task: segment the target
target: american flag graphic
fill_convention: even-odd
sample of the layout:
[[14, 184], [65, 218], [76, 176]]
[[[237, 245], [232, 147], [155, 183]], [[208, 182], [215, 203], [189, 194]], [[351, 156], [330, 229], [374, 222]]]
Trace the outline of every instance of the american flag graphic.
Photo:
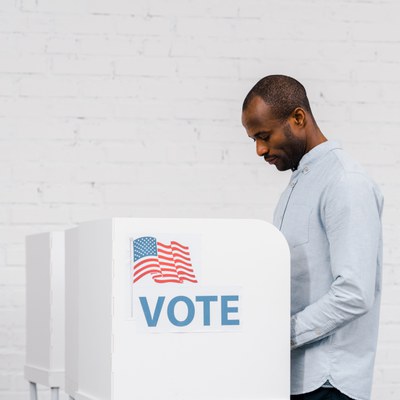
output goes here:
[[189, 247], [183, 245], [175, 241], [171, 241], [169, 245], [157, 241], [155, 237], [146, 236], [133, 240], [133, 283], [135, 283], [145, 276], [150, 274], [154, 282], [159, 283], [178, 283], [182, 284], [185, 280], [197, 284], [197, 280], [191, 262]]

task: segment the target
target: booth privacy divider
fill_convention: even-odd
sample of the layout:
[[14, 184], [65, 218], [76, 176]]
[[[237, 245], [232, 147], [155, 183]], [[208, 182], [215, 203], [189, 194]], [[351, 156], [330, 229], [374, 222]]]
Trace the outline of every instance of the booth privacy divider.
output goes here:
[[25, 377], [30, 383], [31, 398], [36, 400], [37, 394], [36, 383], [50, 387], [52, 399], [58, 398], [59, 388], [63, 386], [65, 365], [64, 354], [65, 344], [64, 340], [65, 304], [65, 297], [64, 292], [65, 288], [64, 269], [65, 260], [64, 253], [64, 232], [52, 232], [28, 236], [26, 240], [26, 280], [27, 284], [26, 293], [26, 361], [24, 371]]

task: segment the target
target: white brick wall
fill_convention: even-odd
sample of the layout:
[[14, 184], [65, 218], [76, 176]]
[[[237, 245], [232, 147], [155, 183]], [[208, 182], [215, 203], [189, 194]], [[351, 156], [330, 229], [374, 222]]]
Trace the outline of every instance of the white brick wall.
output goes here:
[[398, 400], [400, 396], [400, 215], [398, 206], [400, 198], [400, 96], [400, 29], [398, 23], [400, 4], [395, 0], [282, 1], [250, 0], [1, 0], [0, 5], [0, 400], [19, 400], [27, 398], [27, 385], [22, 376], [24, 353], [24, 236], [29, 233], [67, 227], [78, 221], [111, 216], [152, 216], [253, 217], [270, 220], [275, 202], [289, 177], [288, 173], [279, 173], [256, 157], [253, 144], [246, 137], [240, 123], [242, 100], [249, 89], [259, 78], [272, 73], [286, 73], [305, 83], [317, 119], [328, 138], [340, 140], [346, 149], [362, 162], [380, 185], [386, 197], [384, 287], [380, 335], [373, 395], [374, 400]]

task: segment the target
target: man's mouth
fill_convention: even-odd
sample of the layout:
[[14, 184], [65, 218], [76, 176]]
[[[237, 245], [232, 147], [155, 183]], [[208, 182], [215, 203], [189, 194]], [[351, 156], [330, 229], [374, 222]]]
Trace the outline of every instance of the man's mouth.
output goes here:
[[275, 164], [278, 159], [278, 157], [274, 156], [270, 156], [272, 157], [264, 157], [265, 161], [269, 163], [270, 164]]

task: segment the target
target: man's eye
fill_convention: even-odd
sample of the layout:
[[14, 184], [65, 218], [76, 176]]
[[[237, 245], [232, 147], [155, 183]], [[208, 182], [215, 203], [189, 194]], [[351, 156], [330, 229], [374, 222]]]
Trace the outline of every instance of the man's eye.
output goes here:
[[255, 142], [259, 139], [263, 141], [268, 141], [270, 139], [271, 133], [267, 133], [265, 134], [257, 134], [256, 137], [251, 137], [249, 138], [253, 140], [253, 142]]
[[268, 141], [270, 137], [270, 134], [265, 134], [267, 135], [261, 135], [259, 136], [261, 140], [266, 141]]

